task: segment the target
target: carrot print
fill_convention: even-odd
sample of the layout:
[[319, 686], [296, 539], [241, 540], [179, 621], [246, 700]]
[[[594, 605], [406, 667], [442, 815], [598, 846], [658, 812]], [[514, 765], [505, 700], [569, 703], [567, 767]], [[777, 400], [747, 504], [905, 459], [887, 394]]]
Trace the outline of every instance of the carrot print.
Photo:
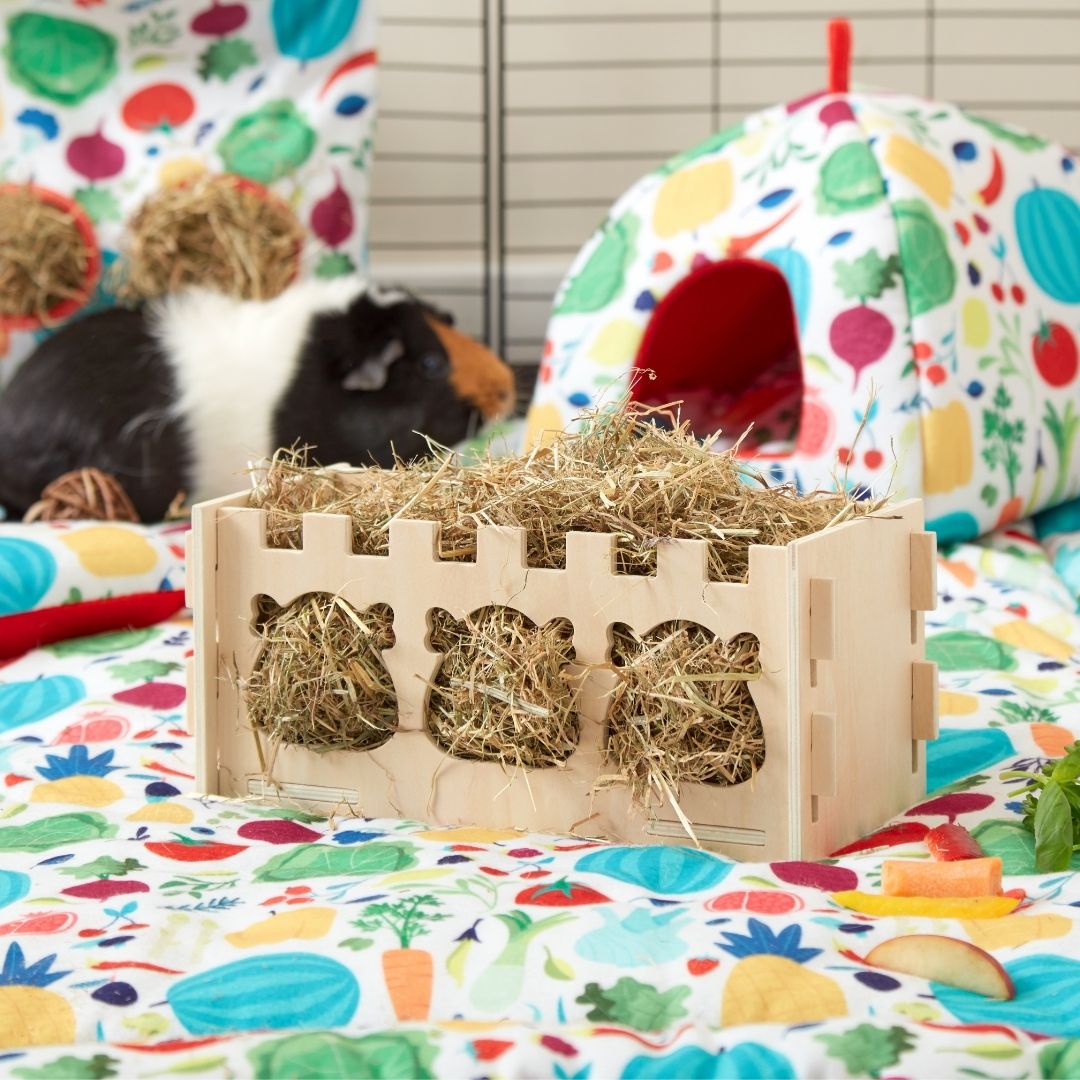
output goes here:
[[390, 950], [383, 954], [382, 963], [384, 978], [396, 1018], [400, 1021], [426, 1020], [429, 1014], [433, 985], [433, 961], [431, 953], [425, 950], [409, 948]]
[[1003, 506], [998, 519], [996, 527], [1000, 528], [1020, 518], [1023, 511], [1023, 499], [1019, 496], [1015, 496], [1007, 501]]
[[1034, 723], [1029, 730], [1032, 737], [1041, 752], [1052, 758], [1063, 757], [1071, 743], [1076, 742], [1076, 737], [1071, 730], [1056, 723]]
[[401, 947], [383, 953], [382, 964], [385, 983], [396, 1018], [400, 1021], [425, 1020], [429, 1014], [433, 989], [433, 959], [429, 951], [411, 948], [416, 937], [429, 933], [429, 923], [447, 918], [447, 914], [431, 910], [440, 903], [433, 895], [423, 894], [399, 901], [374, 903], [366, 906], [364, 915], [353, 921], [353, 927], [370, 932], [385, 928], [393, 931]]

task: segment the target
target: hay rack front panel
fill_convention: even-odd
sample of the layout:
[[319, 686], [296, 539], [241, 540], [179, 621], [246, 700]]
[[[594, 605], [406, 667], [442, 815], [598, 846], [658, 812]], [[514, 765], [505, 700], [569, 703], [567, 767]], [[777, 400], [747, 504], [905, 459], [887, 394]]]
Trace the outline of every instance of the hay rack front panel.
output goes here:
[[[347, 809], [355, 814], [574, 834], [637, 843], [688, 843], [679, 810], [703, 846], [745, 859], [819, 858], [876, 827], [925, 794], [925, 741], [937, 735], [936, 668], [923, 659], [923, 612], [935, 606], [935, 541], [922, 527], [922, 505], [917, 499], [851, 520], [783, 547], [751, 546], [747, 584], [709, 582], [704, 541], [677, 540], [659, 545], [655, 576], [633, 576], [615, 573], [613, 535], [569, 533], [565, 569], [528, 568], [522, 530], [481, 526], [475, 562], [439, 560], [437, 523], [395, 519], [386, 556], [355, 555], [347, 516], [311, 514], [304, 516], [301, 550], [269, 548], [265, 515], [240, 494], [197, 506], [189, 541], [189, 601], [195, 612], [195, 655], [191, 663], [190, 722], [197, 736], [197, 787], [203, 792]], [[749, 685], [764, 726], [765, 762], [752, 779], [739, 785], [683, 784], [676, 807], [666, 803], [645, 812], [622, 789], [592, 790], [603, 768], [606, 706], [616, 676], [607, 665], [615, 622], [642, 633], [675, 618], [699, 623], [725, 640], [746, 631], [759, 639], [762, 677]], [[581, 738], [577, 749], [561, 767], [509, 770], [499, 764], [452, 758], [430, 738], [425, 721], [429, 687], [441, 660], [428, 643], [431, 611], [445, 608], [456, 620], [493, 603], [510, 606], [540, 625], [558, 616], [570, 620], [580, 679]], [[381, 602], [393, 608], [395, 645], [382, 654], [399, 698], [399, 731], [377, 750], [317, 752], [286, 745], [274, 746], [247, 722], [240, 685], [256, 663], [260, 643], [252, 627], [255, 599], [265, 593], [282, 606], [311, 591], [338, 594], [359, 610]]]

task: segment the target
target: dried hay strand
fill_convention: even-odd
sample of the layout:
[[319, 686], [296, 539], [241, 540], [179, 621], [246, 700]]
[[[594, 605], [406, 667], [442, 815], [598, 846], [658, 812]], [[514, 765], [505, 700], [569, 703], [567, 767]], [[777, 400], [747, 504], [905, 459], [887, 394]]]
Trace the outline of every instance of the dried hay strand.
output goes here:
[[43, 325], [50, 325], [52, 309], [65, 301], [84, 302], [89, 294], [87, 278], [93, 254], [72, 213], [46, 202], [29, 184], [0, 190], [0, 317], [34, 317]]
[[375, 605], [361, 614], [339, 596], [311, 592], [283, 608], [266, 596], [258, 598], [254, 626], [263, 643], [253, 670], [242, 687], [251, 725], [269, 736], [272, 747], [282, 743], [321, 752], [336, 750], [371, 750], [385, 743], [397, 729], [397, 697], [380, 651], [393, 646], [392, 613], [388, 605]]
[[564, 567], [567, 531], [610, 533], [616, 537], [616, 569], [627, 574], [655, 573], [657, 545], [671, 538], [707, 540], [710, 580], [746, 582], [751, 544], [782, 545], [883, 505], [884, 499], [857, 501], [844, 492], [798, 493], [792, 485], [771, 486], [733, 451], [713, 452], [711, 439], [700, 441], [675, 417], [670, 431], [653, 422], [672, 414], [632, 403], [610, 413], [593, 413], [583, 432], [558, 435], [550, 446], [524, 457], [494, 458], [467, 467], [458, 464], [450, 452], [433, 446], [433, 459], [389, 469], [360, 468], [350, 472], [309, 470], [303, 452], [278, 452], [251, 501], [268, 511], [270, 545], [301, 547], [301, 514], [316, 511], [352, 517], [354, 547], [356, 553], [387, 554], [389, 521], [394, 517], [433, 520], [441, 524], [440, 553], [442, 558], [467, 559], [475, 555], [477, 525], [519, 526], [527, 531], [527, 559], [530, 567]]
[[608, 712], [607, 766], [614, 771], [598, 779], [597, 788], [626, 784], [641, 806], [676, 799], [682, 783], [712, 783], [727, 786], [750, 780], [765, 760], [763, 726], [748, 685], [760, 677], [759, 644], [755, 636], [743, 633], [724, 643], [700, 624], [677, 621], [663, 624], [641, 637], [624, 625], [615, 626], [612, 660], [619, 677]]
[[458, 621], [444, 611], [436, 612], [431, 635], [432, 647], [445, 655], [428, 700], [428, 726], [436, 743], [456, 758], [499, 762], [505, 767], [548, 767], [561, 765], [574, 751], [578, 742], [577, 683], [566, 675], [566, 666], [573, 662], [572, 629], [566, 620], [554, 620], [539, 628], [521, 613], [503, 606], [491, 606]]
[[341, 514], [351, 517], [353, 549], [356, 554], [387, 555], [389, 550], [388, 523], [393, 516], [413, 516], [399, 513], [429, 480], [424, 467], [407, 467], [402, 464], [392, 469], [366, 468], [350, 472], [317, 469], [307, 466], [307, 453], [303, 450], [279, 450], [274, 456], [263, 480], [252, 493], [250, 505], [267, 511], [267, 540], [270, 547], [299, 549], [302, 545], [302, 518], [305, 513]]
[[269, 299], [281, 293], [295, 277], [305, 232], [293, 212], [282, 202], [249, 182], [229, 175], [201, 176], [189, 183], [165, 187], [147, 199], [134, 216], [129, 225], [130, 245], [122, 279], [117, 284], [117, 292], [126, 300], [152, 299], [191, 285], [204, 286], [243, 299]]

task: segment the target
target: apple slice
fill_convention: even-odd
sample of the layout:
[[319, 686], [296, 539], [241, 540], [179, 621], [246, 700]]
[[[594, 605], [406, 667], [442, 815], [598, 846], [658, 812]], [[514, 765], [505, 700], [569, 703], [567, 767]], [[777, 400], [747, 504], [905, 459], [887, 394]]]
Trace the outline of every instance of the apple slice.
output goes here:
[[1008, 973], [994, 957], [975, 945], [945, 936], [915, 934], [893, 938], [874, 947], [864, 958], [868, 965], [919, 977], [1000, 1000], [1011, 1000], [1015, 994], [1014, 984]]

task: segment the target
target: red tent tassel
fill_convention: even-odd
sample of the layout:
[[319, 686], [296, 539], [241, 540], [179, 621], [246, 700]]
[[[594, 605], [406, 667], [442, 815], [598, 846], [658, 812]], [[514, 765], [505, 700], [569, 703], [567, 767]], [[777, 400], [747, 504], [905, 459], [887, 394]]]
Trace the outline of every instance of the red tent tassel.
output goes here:
[[828, 50], [829, 66], [828, 89], [829, 93], [847, 93], [849, 89], [852, 45], [852, 33], [850, 21], [843, 19], [835, 19], [828, 24]]

